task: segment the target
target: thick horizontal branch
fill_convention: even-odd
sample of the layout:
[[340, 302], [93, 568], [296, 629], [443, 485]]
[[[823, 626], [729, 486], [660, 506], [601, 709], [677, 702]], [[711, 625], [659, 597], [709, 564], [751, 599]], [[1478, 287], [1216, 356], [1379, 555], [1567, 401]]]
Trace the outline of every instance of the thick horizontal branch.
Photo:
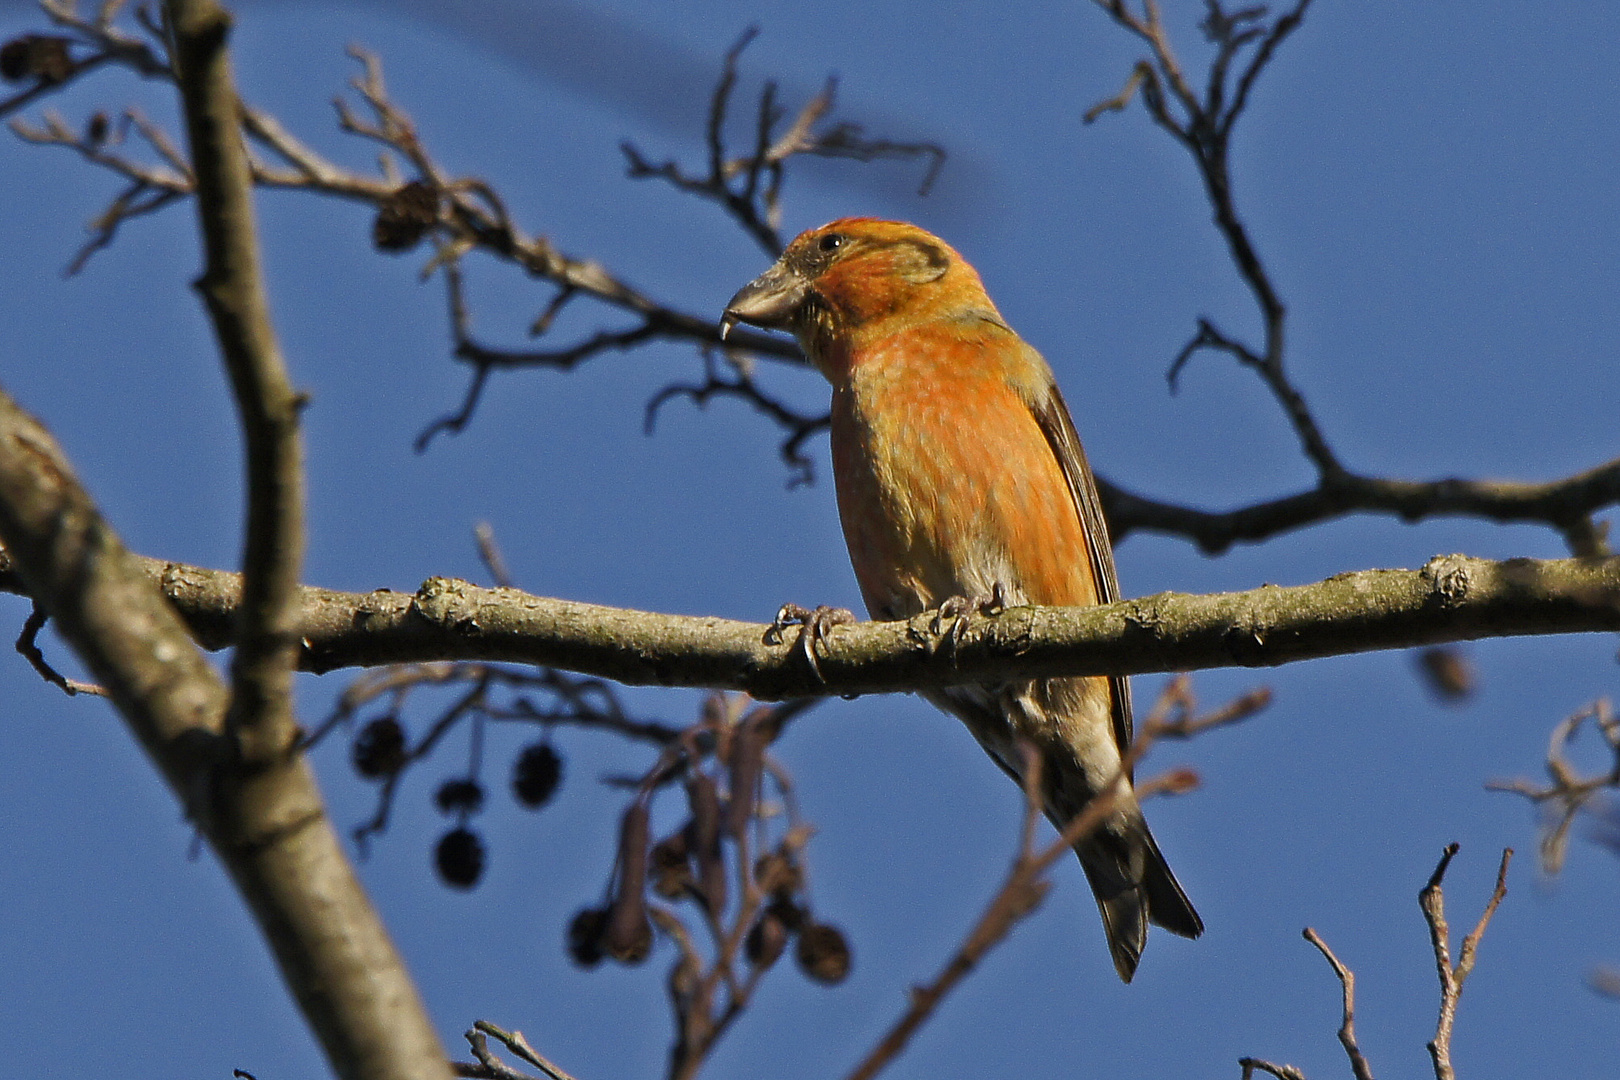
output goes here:
[[[1620, 558], [1491, 561], [1457, 555], [1436, 557], [1419, 570], [1371, 570], [1344, 574], [1310, 585], [1207, 595], [1165, 593], [1094, 608], [1013, 608], [997, 616], [972, 616], [956, 646], [942, 645], [926, 614], [908, 622], [870, 622], [832, 628], [818, 654], [819, 680], [790, 630], [784, 644], [767, 644], [765, 625], [716, 618], [667, 615], [537, 597], [509, 589], [484, 589], [459, 580], [431, 578], [415, 593], [347, 593], [304, 586], [301, 592], [301, 668], [310, 671], [432, 660], [508, 661], [551, 666], [634, 684], [738, 689], [767, 700], [802, 696], [909, 691], [942, 685], [1026, 677], [1163, 672], [1234, 666], [1272, 666], [1312, 658], [1492, 637], [1620, 630]], [[143, 565], [206, 648], [230, 645], [241, 582], [236, 574], [146, 559]], [[6, 557], [0, 557], [0, 590], [27, 592]]]
[[1318, 488], [1225, 512], [1209, 511], [1154, 500], [1128, 491], [1099, 478], [1099, 487], [1116, 543], [1136, 529], [1190, 537], [1207, 553], [1220, 553], [1237, 541], [1255, 541], [1354, 512], [1391, 514], [1411, 523], [1429, 517], [1470, 516], [1506, 523], [1550, 524], [1567, 532], [1579, 528], [1592, 513], [1620, 502], [1620, 463], [1619, 459], [1568, 477], [1544, 483], [1451, 478], [1433, 481], [1406, 481], [1341, 473], [1324, 479]]

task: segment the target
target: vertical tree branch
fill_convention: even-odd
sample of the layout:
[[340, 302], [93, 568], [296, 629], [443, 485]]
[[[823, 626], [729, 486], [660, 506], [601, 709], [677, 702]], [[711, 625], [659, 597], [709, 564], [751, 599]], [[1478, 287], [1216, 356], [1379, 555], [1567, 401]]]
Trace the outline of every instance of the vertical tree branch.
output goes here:
[[1445, 916], [1442, 880], [1460, 845], [1453, 843], [1446, 847], [1434, 872], [1419, 896], [1419, 902], [1429, 928], [1441, 989], [1441, 1000], [1436, 1035], [1427, 1045], [1437, 1080], [1455, 1080], [1455, 1073], [1451, 1063], [1450, 1050], [1458, 1001], [1464, 985], [1474, 966], [1479, 942], [1506, 892], [1505, 878], [1513, 851], [1504, 849], [1495, 887], [1475, 928], [1464, 939], [1457, 964], [1453, 965], [1450, 958], [1449, 929]]
[[301, 755], [285, 753], [272, 762], [242, 766], [225, 734], [228, 693], [136, 556], [130, 555], [98, 512], [51, 436], [0, 390], [0, 536], [29, 589], [121, 712], [233, 877], [266, 936], [287, 981], [338, 1074], [343, 1078], [441, 1080], [449, 1075], [442, 1048], [410, 980], [327, 820], [313, 776]]
[[449, 1075], [444, 1051], [403, 965], [329, 826], [312, 773], [299, 752], [290, 696], [298, 646], [294, 625], [303, 543], [303, 480], [297, 428], [299, 406], [278, 353], [259, 269], [251, 201], [251, 175], [226, 48], [230, 15], [213, 0], [169, 0], [165, 10], [188, 132], [206, 262], [196, 287], [205, 300], [238, 405], [246, 446], [248, 503], [238, 643], [229, 695], [101, 517], [47, 432], [5, 400], [0, 448], [0, 528], [33, 592], [109, 691], [234, 878], [271, 946], [284, 977], [339, 1076], [347, 1078], [441, 1078]]
[[169, 0], [166, 6], [176, 72], [189, 139], [205, 267], [195, 286], [205, 301], [235, 397], [244, 437], [248, 504], [243, 558], [244, 594], [232, 671], [232, 697], [227, 725], [245, 762], [267, 762], [286, 752], [296, 738], [290, 691], [298, 645], [294, 629], [295, 598], [304, 547], [302, 462], [298, 430], [299, 398], [291, 387], [274, 334], [259, 261], [252, 201], [252, 172], [240, 128], [241, 106], [233, 82], [227, 45], [231, 15], [214, 0]]

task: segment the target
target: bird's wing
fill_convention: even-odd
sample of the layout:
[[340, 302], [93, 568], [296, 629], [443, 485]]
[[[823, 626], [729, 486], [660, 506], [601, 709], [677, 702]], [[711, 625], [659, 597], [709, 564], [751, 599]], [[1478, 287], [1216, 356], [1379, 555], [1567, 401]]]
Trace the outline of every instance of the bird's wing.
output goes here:
[[[1089, 561], [1101, 603], [1111, 603], [1121, 598], [1108, 530], [1094, 480], [1070, 414], [1055, 381], [1048, 377], [1033, 396], [1026, 394], [1025, 400], [1059, 463], [1065, 476], [1085, 533]], [[1133, 738], [1129, 681], [1123, 676], [1110, 676], [1114, 733], [1122, 753], [1128, 748]]]

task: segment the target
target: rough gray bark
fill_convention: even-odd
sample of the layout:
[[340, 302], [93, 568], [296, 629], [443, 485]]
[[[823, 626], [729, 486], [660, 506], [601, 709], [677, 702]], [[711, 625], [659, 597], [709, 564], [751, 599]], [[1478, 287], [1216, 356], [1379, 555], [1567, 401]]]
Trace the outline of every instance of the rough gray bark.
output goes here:
[[[1492, 561], [1451, 554], [1436, 557], [1419, 570], [1372, 570], [1343, 574], [1309, 585], [1207, 595], [1165, 593], [1095, 608], [1016, 608], [994, 617], [973, 616], [955, 648], [943, 644], [926, 614], [908, 622], [868, 622], [832, 628], [818, 658], [823, 681], [807, 665], [794, 628], [785, 633], [785, 644], [767, 644], [766, 625], [725, 619], [667, 615], [538, 597], [511, 589], [485, 589], [454, 579], [432, 578], [414, 592], [343, 592], [304, 586], [298, 592], [299, 666], [309, 671], [435, 660], [509, 661], [559, 667], [632, 684], [740, 689], [766, 700], [812, 695], [908, 691], [945, 684], [1020, 677], [1180, 671], [1233, 666], [1272, 666], [1312, 658], [1492, 637], [1620, 631], [1620, 558]], [[140, 558], [142, 573], [161, 588], [204, 648], [228, 647], [241, 588], [238, 574]], [[0, 591], [27, 591], [0, 551]]]

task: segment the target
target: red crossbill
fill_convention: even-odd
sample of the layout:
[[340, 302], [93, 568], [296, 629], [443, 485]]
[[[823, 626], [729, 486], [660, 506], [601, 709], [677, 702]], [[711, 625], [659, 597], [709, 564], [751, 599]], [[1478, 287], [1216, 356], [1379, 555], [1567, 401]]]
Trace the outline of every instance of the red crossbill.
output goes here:
[[[831, 447], [839, 511], [854, 570], [869, 614], [881, 620], [906, 619], [932, 609], [959, 611], [990, 604], [1095, 605], [1120, 598], [1112, 552], [1095, 485], [1075, 428], [1046, 361], [1005, 323], [971, 265], [940, 239], [910, 224], [851, 217], [799, 235], [772, 268], [733, 296], [722, 320], [790, 331], [832, 386]], [[1129, 687], [1124, 677], [1083, 677], [1015, 681], [926, 692], [926, 699], [960, 718], [996, 762], [1016, 780], [1024, 770], [1021, 743], [1040, 754], [1045, 814], [1061, 828], [1117, 777], [1132, 728]], [[1181, 936], [1198, 937], [1204, 926], [1162, 856], [1128, 787], [1103, 826], [1075, 847], [1099, 905], [1114, 963], [1124, 981], [1132, 979], [1151, 921]]]

